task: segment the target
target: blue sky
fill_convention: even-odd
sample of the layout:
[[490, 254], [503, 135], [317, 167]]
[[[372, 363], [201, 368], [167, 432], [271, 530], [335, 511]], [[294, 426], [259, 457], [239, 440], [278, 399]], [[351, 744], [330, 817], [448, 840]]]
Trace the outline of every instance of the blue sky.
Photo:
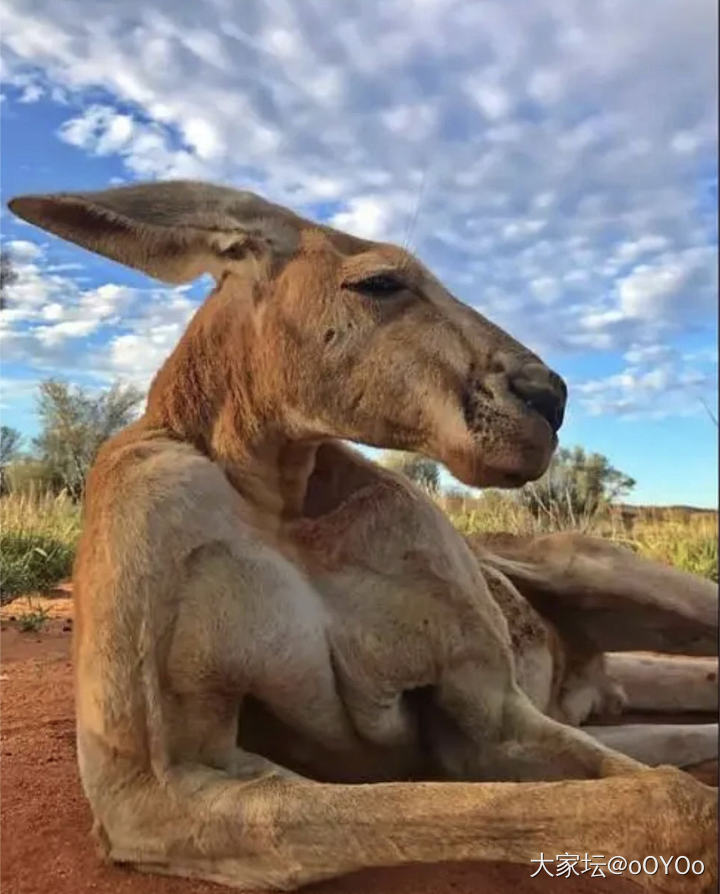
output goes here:
[[[638, 481], [632, 501], [717, 506], [717, 430], [702, 402], [717, 414], [717, 11], [709, 0], [658, 0], [650, 4], [600, 0], [485, 0], [481, 4], [450, 0], [269, 0], [101, 4], [80, 0], [4, 0], [2, 17], [2, 186], [4, 198], [24, 192], [99, 188], [138, 179], [193, 177], [235, 184], [359, 235], [408, 243], [452, 291], [537, 351], [569, 380], [570, 408], [560, 442], [599, 451]], [[177, 341], [208, 284], [172, 289], [82, 251], [18, 221], [2, 209], [2, 240], [21, 273], [2, 317], [2, 421], [33, 435], [36, 383], [50, 375], [95, 388], [119, 379], [144, 387]]]

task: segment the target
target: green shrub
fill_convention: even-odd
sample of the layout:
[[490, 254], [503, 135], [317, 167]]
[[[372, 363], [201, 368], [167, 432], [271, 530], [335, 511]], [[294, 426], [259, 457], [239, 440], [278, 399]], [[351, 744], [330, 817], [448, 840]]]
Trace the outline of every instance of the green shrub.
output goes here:
[[0, 499], [0, 601], [7, 602], [21, 594], [48, 590], [56, 583], [70, 575], [76, 546], [81, 527], [80, 508], [65, 495], [44, 494], [31, 496], [11, 494]]
[[0, 534], [0, 601], [6, 603], [19, 594], [47, 591], [54, 584], [70, 575], [74, 554], [74, 543], [63, 542], [50, 536], [38, 533], [29, 533], [8, 531]]
[[662, 561], [689, 572], [718, 581], [718, 532], [717, 517], [699, 515], [695, 517], [683, 518], [680, 514], [670, 511], [662, 518], [636, 524], [632, 533], [632, 544], [642, 555]]
[[49, 611], [45, 608], [37, 608], [18, 616], [18, 627], [21, 632], [36, 632], [40, 631], [49, 617]]

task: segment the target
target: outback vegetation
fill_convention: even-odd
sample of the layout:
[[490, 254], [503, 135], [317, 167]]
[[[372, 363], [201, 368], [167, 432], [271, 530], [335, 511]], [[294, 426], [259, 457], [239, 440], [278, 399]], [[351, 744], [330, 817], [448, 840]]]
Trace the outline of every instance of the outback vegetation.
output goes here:
[[[718, 513], [683, 507], [633, 507], [620, 502], [631, 493], [635, 482], [600, 455], [578, 447], [559, 449], [543, 478], [516, 491], [487, 490], [480, 494], [442, 486], [439, 465], [423, 456], [385, 450], [379, 462], [404, 474], [433, 496], [462, 533], [501, 532], [534, 534], [573, 529], [622, 543], [638, 553], [718, 581]], [[70, 575], [76, 546], [81, 530], [81, 501], [84, 479], [101, 443], [130, 422], [145, 397], [135, 388], [118, 384], [97, 394], [48, 379], [39, 385], [38, 404], [41, 432], [26, 452], [19, 432], [4, 425], [0, 431], [0, 473], [3, 491], [0, 500], [0, 596], [5, 603], [23, 594], [46, 591]]]
[[117, 384], [96, 394], [82, 388], [72, 388], [64, 383], [48, 380], [39, 384], [38, 413], [42, 428], [29, 451], [23, 451], [23, 441], [19, 432], [4, 425], [0, 431], [0, 483], [2, 490], [0, 501], [0, 598], [4, 603], [24, 593], [46, 591], [59, 581], [70, 575], [76, 546], [81, 531], [81, 503], [85, 478], [103, 441], [131, 422], [144, 396], [136, 388]]
[[17, 273], [12, 256], [6, 251], [0, 251], [0, 310], [4, 309], [7, 303], [6, 292], [6, 288], [17, 280]]
[[565, 530], [573, 530], [613, 540], [641, 554], [713, 580], [718, 581], [718, 513], [712, 510], [700, 510], [690, 507], [642, 507], [626, 505], [620, 501], [630, 494], [635, 484], [634, 480], [612, 466], [607, 458], [597, 453], [588, 453], [581, 447], [559, 448], [543, 478], [516, 491], [487, 490], [479, 495], [453, 488], [444, 490], [440, 487], [440, 470], [431, 460], [387, 451], [380, 460], [383, 464], [405, 474], [434, 497], [460, 531], [466, 534], [505, 532], [517, 534], [539, 534]]

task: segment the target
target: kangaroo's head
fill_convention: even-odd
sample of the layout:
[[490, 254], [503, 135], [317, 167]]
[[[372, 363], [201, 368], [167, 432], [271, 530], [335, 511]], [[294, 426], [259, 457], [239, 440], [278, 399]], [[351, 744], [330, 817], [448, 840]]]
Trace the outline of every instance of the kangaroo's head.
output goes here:
[[[196, 371], [186, 379], [208, 383], [194, 392], [189, 384], [183, 411], [212, 421], [220, 400], [237, 414], [253, 414], [255, 426], [272, 426], [292, 440], [346, 439], [376, 446], [419, 451], [445, 464], [456, 477], [471, 485], [516, 486], [542, 475], [554, 450], [566, 400], [566, 384], [534, 354], [474, 310], [458, 301], [412, 254], [394, 245], [362, 240], [305, 219], [247, 192], [196, 182], [179, 181], [132, 185], [98, 192], [24, 196], [9, 202], [12, 211], [26, 220], [86, 248], [167, 282], [186, 282], [208, 271], [219, 284], [191, 324], [177, 350]], [[166, 366], [166, 380], [176, 367]]]

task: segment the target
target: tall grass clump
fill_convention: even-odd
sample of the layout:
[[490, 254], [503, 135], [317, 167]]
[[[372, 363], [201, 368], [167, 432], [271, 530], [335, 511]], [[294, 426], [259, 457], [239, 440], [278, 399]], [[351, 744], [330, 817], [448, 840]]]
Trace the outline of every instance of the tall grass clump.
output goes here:
[[718, 518], [716, 514], [706, 513], [693, 515], [681, 510], [669, 509], [650, 511], [641, 516], [634, 524], [630, 536], [631, 544], [640, 554], [665, 562], [681, 569], [718, 582]]
[[46, 591], [58, 582], [70, 575], [76, 546], [81, 527], [80, 508], [65, 493], [57, 494], [32, 492], [6, 495], [0, 498], [0, 602], [5, 603], [21, 594]]
[[505, 533], [522, 534], [531, 533], [537, 529], [534, 517], [513, 496], [501, 494], [497, 491], [489, 490], [482, 493], [479, 497], [469, 496], [437, 496], [436, 503], [446, 513], [455, 527], [464, 535], [487, 533]]
[[[535, 535], [565, 530], [579, 530], [623, 544], [640, 554], [718, 582], [718, 514], [679, 508], [628, 507], [599, 504], [592, 511], [578, 512], [568, 510], [569, 502], [556, 494], [540, 503], [536, 499], [529, 502], [519, 493], [488, 490], [478, 496], [462, 493], [434, 494], [434, 498], [458, 530], [463, 534], [502, 533]], [[81, 528], [81, 509], [64, 491], [59, 496], [41, 489], [30, 489], [0, 497], [0, 601], [7, 602], [19, 595], [47, 591], [56, 583], [70, 575], [75, 551]]]
[[514, 494], [487, 492], [478, 498], [438, 498], [438, 503], [461, 534], [508, 532], [533, 535], [571, 530], [605, 538], [631, 548], [639, 554], [674, 566], [685, 571], [718, 581], [718, 515], [714, 512], [695, 512], [684, 509], [646, 507], [630, 513], [623, 513], [615, 506], [600, 506], [594, 511], [574, 515], [565, 507], [552, 500], [531, 508]]

